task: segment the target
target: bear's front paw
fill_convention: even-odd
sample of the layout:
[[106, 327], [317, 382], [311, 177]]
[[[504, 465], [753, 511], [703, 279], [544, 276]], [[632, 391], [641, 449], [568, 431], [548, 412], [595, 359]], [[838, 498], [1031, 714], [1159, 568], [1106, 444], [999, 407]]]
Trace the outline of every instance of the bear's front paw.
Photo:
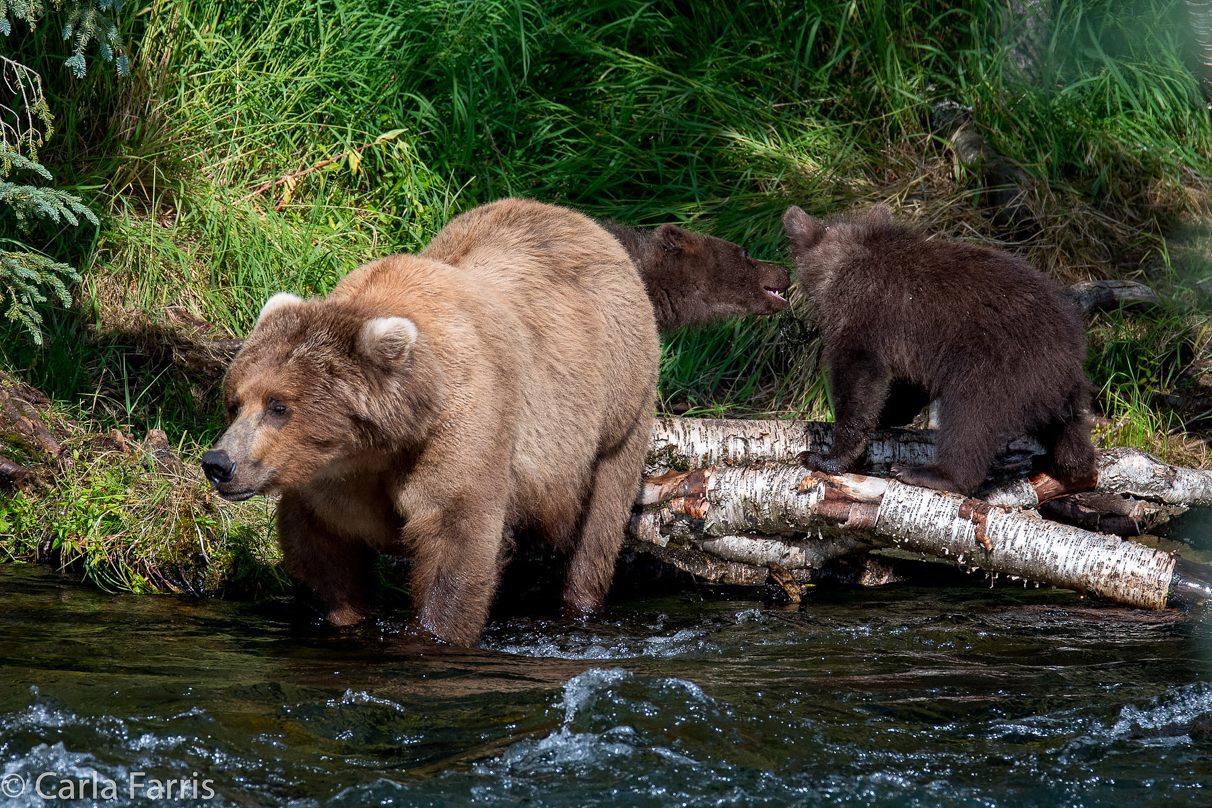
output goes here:
[[808, 469], [833, 475], [845, 473], [847, 469], [839, 460], [813, 451], [805, 451], [799, 454], [800, 463]]
[[954, 482], [934, 466], [921, 466], [915, 467], [899, 465], [893, 465], [890, 470], [890, 474], [896, 479], [905, 484], [946, 492], [962, 493]]

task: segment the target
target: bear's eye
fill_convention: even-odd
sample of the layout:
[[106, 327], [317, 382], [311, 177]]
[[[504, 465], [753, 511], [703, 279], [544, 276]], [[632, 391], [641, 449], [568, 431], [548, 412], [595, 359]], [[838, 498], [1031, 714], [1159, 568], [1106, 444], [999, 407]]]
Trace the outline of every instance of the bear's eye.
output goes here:
[[746, 249], [742, 249], [741, 254], [743, 259], [747, 260], [751, 257], [750, 256]]
[[272, 416], [280, 418], [287, 416], [291, 413], [290, 407], [283, 402], [272, 398], [267, 401], [265, 409], [266, 413]]
[[239, 402], [237, 398], [232, 398], [225, 403], [226, 411], [229, 419], [234, 420], [238, 414], [239, 410]]

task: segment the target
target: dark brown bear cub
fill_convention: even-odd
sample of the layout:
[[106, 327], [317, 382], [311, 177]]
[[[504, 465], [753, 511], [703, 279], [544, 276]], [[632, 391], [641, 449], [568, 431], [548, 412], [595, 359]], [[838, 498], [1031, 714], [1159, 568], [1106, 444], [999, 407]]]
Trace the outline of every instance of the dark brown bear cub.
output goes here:
[[364, 265], [343, 278], [326, 298], [305, 300], [283, 293], [270, 298], [223, 382], [230, 427], [203, 460], [203, 470], [223, 497], [236, 500], [279, 492], [278, 530], [285, 568], [320, 599], [331, 622], [353, 624], [366, 615], [365, 579], [376, 551], [405, 555], [412, 559], [411, 589], [420, 623], [439, 638], [462, 646], [477, 642], [516, 531], [552, 544], [569, 558], [563, 596], [570, 611], [588, 614], [602, 605], [639, 485], [652, 419], [660, 347], [653, 314], [637, 271], [620, 244], [590, 219], [574, 211], [526, 200], [505, 199], [453, 218], [420, 255], [396, 255]]
[[773, 315], [789, 305], [782, 295], [790, 286], [789, 274], [781, 267], [752, 259], [743, 247], [725, 240], [689, 231], [674, 225], [662, 225], [651, 233], [611, 222], [600, 222], [623, 246], [638, 270], [654, 309], [658, 327], [662, 331], [740, 315]]
[[861, 457], [894, 379], [921, 386], [940, 406], [935, 465], [893, 470], [903, 482], [971, 495], [986, 476], [1001, 433], [1033, 434], [1043, 443], [1053, 477], [1074, 486], [1095, 474], [1095, 455], [1090, 439], [1089, 386], [1084, 372], [1085, 332], [1077, 309], [1056, 284], [1018, 258], [999, 251], [966, 244], [927, 239], [910, 229], [894, 224], [888, 207], [874, 207], [865, 217], [825, 224], [793, 206], [785, 214], [784, 223], [797, 266], [797, 281], [815, 309], [831, 383], [835, 415], [834, 443], [827, 455], [805, 454], [805, 465], [829, 473], [842, 473]]

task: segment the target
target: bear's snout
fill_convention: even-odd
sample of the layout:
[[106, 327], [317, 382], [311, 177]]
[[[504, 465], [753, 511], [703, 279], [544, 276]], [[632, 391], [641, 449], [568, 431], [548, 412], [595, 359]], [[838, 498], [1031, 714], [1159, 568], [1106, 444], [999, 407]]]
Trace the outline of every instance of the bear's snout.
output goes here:
[[210, 450], [204, 454], [201, 463], [204, 474], [211, 483], [217, 486], [222, 483], [230, 482], [234, 475], [237, 463], [223, 450]]

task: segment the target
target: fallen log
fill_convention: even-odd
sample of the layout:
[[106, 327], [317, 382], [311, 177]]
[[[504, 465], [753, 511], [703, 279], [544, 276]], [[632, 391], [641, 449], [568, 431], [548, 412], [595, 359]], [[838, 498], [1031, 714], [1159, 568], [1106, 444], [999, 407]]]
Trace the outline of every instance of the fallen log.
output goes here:
[[[671, 470], [686, 470], [715, 466], [773, 463], [798, 466], [799, 453], [807, 451], [827, 452], [832, 442], [832, 423], [795, 421], [699, 419], [665, 417], [654, 420], [645, 475], [650, 477]], [[1098, 451], [1099, 474], [1096, 493], [1126, 495], [1166, 505], [1188, 507], [1212, 505], [1212, 472], [1169, 465], [1138, 449], [1117, 448]], [[1042, 503], [1073, 492], [1045, 474], [1024, 475], [1042, 449], [1033, 438], [1006, 436], [987, 480], [977, 497], [1000, 507], [1036, 508]], [[893, 429], [874, 433], [868, 443], [864, 466], [867, 471], [882, 472], [897, 464], [925, 464], [935, 461], [934, 430]]]
[[0, 454], [0, 490], [12, 489], [22, 486], [25, 482], [33, 477], [34, 472], [30, 469], [15, 462]]
[[1162, 303], [1158, 295], [1148, 286], [1135, 281], [1105, 279], [1075, 282], [1066, 288], [1066, 292], [1082, 310], [1087, 317], [1099, 311], [1115, 308], [1132, 306], [1141, 307], [1160, 307]]
[[1024, 190], [1029, 184], [1029, 177], [1023, 169], [999, 154], [989, 146], [978, 131], [970, 109], [947, 98], [931, 105], [931, 117], [935, 135], [951, 144], [957, 165], [977, 178], [982, 188], [980, 194], [981, 204], [989, 209], [995, 226], [1010, 230], [1020, 238], [1030, 237], [1040, 230], [1026, 203]]
[[62, 447], [43, 423], [36, 407], [36, 398], [9, 381], [5, 376], [0, 376], [0, 409], [0, 444], [22, 447], [35, 454], [41, 454], [52, 460], [60, 458]]
[[831, 558], [880, 546], [949, 559], [962, 566], [1050, 584], [1133, 606], [1158, 609], [1170, 603], [1187, 603], [1212, 598], [1212, 572], [1141, 544], [1041, 519], [1037, 513], [993, 506], [983, 501], [857, 474], [831, 476], [790, 466], [716, 467], [667, 474], [646, 484], [640, 499], [647, 507], [631, 519], [631, 538], [661, 549], [676, 565], [676, 552], [696, 550], [731, 564], [743, 564], [752, 569], [773, 563], [792, 571], [818, 567]]
[[[684, 470], [709, 466], [766, 462], [797, 464], [803, 451], [827, 452], [832, 445], [833, 423], [801, 421], [700, 419], [676, 417], [660, 417], [655, 419], [650, 438], [646, 476], [671, 469]], [[885, 471], [898, 464], [914, 465], [934, 462], [934, 430], [894, 428], [873, 433], [867, 444], [865, 463], [869, 470]], [[1037, 441], [1026, 437], [1007, 436], [999, 450], [993, 473], [1000, 476], [1029, 470], [1033, 458], [1043, 451]]]

